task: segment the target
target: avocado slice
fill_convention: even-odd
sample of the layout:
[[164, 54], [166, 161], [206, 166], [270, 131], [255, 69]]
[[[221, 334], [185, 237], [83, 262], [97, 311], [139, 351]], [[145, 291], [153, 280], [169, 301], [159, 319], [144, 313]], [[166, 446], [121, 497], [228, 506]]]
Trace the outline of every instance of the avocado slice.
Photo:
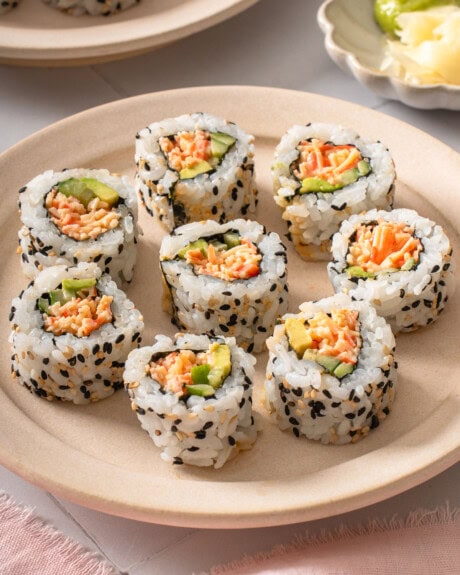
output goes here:
[[226, 344], [218, 344], [211, 350], [211, 355], [212, 367], [207, 376], [208, 382], [213, 388], [219, 388], [231, 371], [231, 356], [230, 347]]
[[199, 239], [192, 242], [183, 247], [177, 254], [178, 258], [184, 259], [188, 251], [192, 250], [199, 249], [206, 258], [207, 254], [208, 242], [203, 239]]
[[96, 197], [94, 192], [83, 182], [79, 179], [73, 178], [64, 181], [58, 182], [57, 187], [58, 191], [67, 197], [73, 197], [80, 201], [86, 208], [88, 205], [88, 203]]
[[194, 384], [192, 385], [187, 385], [185, 386], [187, 390], [190, 395], [195, 395], [203, 397], [209, 397], [215, 395], [215, 388], [208, 384]]
[[415, 265], [415, 259], [413, 258], [409, 258], [403, 265], [400, 269], [403, 271], [407, 271], [412, 269]]
[[240, 245], [241, 241], [240, 236], [238, 232], [227, 232], [223, 234], [223, 239], [228, 249], [232, 248], [236, 246]]
[[229, 148], [233, 146], [236, 140], [235, 138], [227, 134], [219, 132], [210, 132], [211, 150], [212, 156], [218, 158], [222, 158], [227, 152]]
[[179, 177], [181, 180], [186, 179], [192, 179], [201, 174], [211, 171], [214, 168], [206, 161], [200, 161], [192, 167], [182, 169], [179, 173]]
[[363, 278], [372, 278], [376, 275], [372, 272], [369, 272], [365, 271], [362, 267], [358, 266], [348, 266], [345, 271], [348, 275], [348, 276], [352, 277]]
[[318, 364], [325, 368], [328, 372], [333, 373], [334, 373], [336, 369], [341, 363], [341, 361], [336, 358], [336, 357], [317, 354], [316, 361]]
[[191, 372], [191, 377], [194, 385], [197, 384], [208, 384], [208, 375], [211, 369], [210, 364], [203, 364], [201, 365], [197, 365], [192, 367]]
[[88, 289], [96, 286], [96, 278], [90, 278], [74, 279], [66, 278], [62, 280], [62, 286], [63, 290], [68, 291], [72, 291], [77, 292], [83, 289]]
[[303, 357], [306, 350], [311, 346], [312, 340], [305, 328], [304, 321], [296, 318], [286, 318], [285, 325], [285, 330], [287, 334], [290, 346], [296, 353], [299, 358]]
[[216, 239], [209, 241], [209, 244], [213, 246], [216, 251], [223, 251], [228, 249], [228, 248], [227, 244]]
[[355, 368], [355, 365], [343, 362], [341, 362], [335, 369], [333, 373], [333, 375], [339, 379], [341, 379], [347, 375], [351, 373], [352, 373]]
[[302, 185], [298, 193], [303, 193], [326, 192], [333, 192], [343, 186], [339, 185], [334, 185], [320, 178], [310, 177], [302, 180]]
[[81, 178], [80, 181], [84, 183], [100, 200], [105, 202], [111, 207], [115, 206], [119, 200], [119, 195], [117, 191], [103, 183], [93, 178]]
[[358, 169], [359, 168], [352, 168], [350, 169], [345, 171], [341, 176], [341, 180], [344, 186], [349, 185], [357, 181], [361, 174], [360, 173]]
[[358, 162], [357, 166], [360, 176], [364, 176], [369, 174], [371, 171], [371, 167], [370, 163], [366, 160], [363, 159]]

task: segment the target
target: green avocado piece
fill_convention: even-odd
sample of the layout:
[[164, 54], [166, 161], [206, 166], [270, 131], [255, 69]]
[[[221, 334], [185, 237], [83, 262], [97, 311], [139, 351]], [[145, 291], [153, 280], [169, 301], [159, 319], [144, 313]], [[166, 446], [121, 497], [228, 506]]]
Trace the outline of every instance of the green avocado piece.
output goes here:
[[236, 141], [236, 138], [228, 134], [221, 132], [211, 132], [210, 134], [211, 140], [214, 140], [219, 141], [227, 145], [228, 148], [232, 146]]
[[185, 386], [187, 390], [190, 395], [195, 395], [203, 397], [212, 397], [215, 393], [215, 388], [208, 384], [194, 384], [192, 385], [187, 385]]
[[228, 249], [228, 247], [225, 243], [215, 239], [209, 242], [209, 244], [213, 246], [216, 251], [223, 251]]
[[220, 159], [226, 154], [230, 147], [234, 145], [236, 139], [230, 135], [219, 132], [215, 133], [211, 132], [210, 134], [211, 144], [211, 150], [212, 156]]
[[359, 175], [362, 176], [368, 175], [371, 171], [371, 167], [370, 163], [366, 160], [360, 160], [357, 165], [357, 168], [359, 172]]
[[64, 304], [72, 298], [71, 293], [67, 292], [62, 289], [57, 289], [49, 292], [49, 301], [50, 305], [52, 305], [58, 302], [61, 304]]
[[38, 309], [43, 313], [48, 313], [49, 311], [49, 307], [50, 303], [47, 298], [39, 298], [38, 301]]
[[95, 278], [91, 278], [73, 279], [66, 278], [62, 280], [62, 286], [63, 290], [77, 292], [83, 289], [88, 289], [96, 286], [97, 281]]
[[333, 373], [333, 375], [339, 379], [340, 379], [351, 373], [352, 373], [355, 368], [356, 367], [352, 364], [341, 362], [335, 369]]
[[238, 232], [225, 232], [223, 235], [223, 239], [228, 249], [232, 248], [236, 246], [240, 245], [241, 241], [240, 236]]
[[194, 384], [208, 384], [208, 375], [211, 369], [210, 364], [204, 364], [200, 365], [197, 365], [191, 368], [191, 377]]
[[229, 346], [226, 344], [220, 344], [215, 347], [211, 353], [211, 359], [212, 367], [207, 376], [208, 382], [213, 388], [219, 388], [231, 371], [231, 355]]
[[88, 203], [96, 197], [94, 192], [80, 179], [72, 178], [64, 181], [58, 182], [57, 187], [58, 191], [68, 197], [72, 196], [82, 203], [86, 208], [88, 205]]
[[415, 263], [415, 259], [413, 258], [409, 258], [400, 269], [403, 271], [407, 271], [412, 269], [414, 267]]
[[306, 350], [310, 347], [312, 342], [311, 338], [307, 332], [305, 326], [304, 321], [300, 319], [291, 317], [285, 320], [285, 330], [291, 347], [297, 354], [298, 358], [302, 358]]
[[345, 270], [349, 277], [366, 278], [372, 278], [376, 275], [372, 272], [366, 272], [362, 267], [358, 266], [350, 266]]
[[203, 160], [199, 162], [190, 168], [186, 168], [182, 169], [179, 173], [179, 177], [181, 180], [186, 179], [192, 179], [201, 174], [211, 171], [213, 168], [208, 162]]
[[177, 254], [179, 258], [184, 259], [188, 251], [196, 249], [199, 249], [206, 258], [207, 254], [208, 242], [203, 239], [199, 239], [192, 242], [183, 247]]
[[446, 5], [453, 5], [460, 6], [460, 0], [376, 0], [374, 3], [374, 17], [381, 30], [393, 37], [397, 37], [397, 31], [400, 29], [397, 23], [397, 19], [401, 13], [405, 12], [420, 11]]
[[322, 193], [332, 192], [343, 186], [339, 185], [334, 185], [320, 178], [310, 177], [302, 180], [302, 185], [298, 193], [307, 193], [324, 192]]
[[336, 358], [337, 357], [321, 355], [317, 354], [316, 358], [316, 362], [323, 367], [330, 373], [334, 373], [335, 369], [341, 364], [341, 361]]
[[102, 201], [106, 202], [111, 207], [117, 204], [119, 200], [119, 195], [117, 191], [103, 183], [93, 178], [81, 178], [81, 182], [82, 182]]
[[341, 174], [341, 180], [344, 186], [349, 185], [357, 181], [361, 174], [360, 173], [358, 169], [359, 168], [352, 168], [348, 170], [347, 170]]

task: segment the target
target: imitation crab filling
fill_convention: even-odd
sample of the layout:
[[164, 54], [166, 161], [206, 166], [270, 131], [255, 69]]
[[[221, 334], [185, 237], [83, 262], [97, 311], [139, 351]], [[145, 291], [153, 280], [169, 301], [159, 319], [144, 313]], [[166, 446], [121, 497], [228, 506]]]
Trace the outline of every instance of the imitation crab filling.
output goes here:
[[240, 236], [238, 232], [231, 231], [226, 233], [217, 235], [211, 238], [199, 239], [189, 244], [179, 251], [178, 257], [183, 259], [194, 268], [195, 275], [207, 275], [227, 281], [246, 280], [259, 275], [262, 256], [259, 252], [257, 246], [248, 239]]
[[111, 323], [113, 319], [111, 308], [113, 297], [105, 295], [100, 296], [96, 286], [96, 279], [64, 279], [60, 287], [48, 293], [42, 295], [38, 302], [38, 308], [43, 314], [44, 330], [58, 336], [65, 334], [71, 334], [78, 337], [86, 337], [107, 323]]
[[216, 343], [211, 344], [208, 350], [196, 351], [184, 349], [171, 352], [154, 357], [146, 368], [146, 372], [156, 381], [160, 384], [163, 390], [177, 395], [181, 397], [187, 397], [193, 395], [204, 397], [211, 397], [215, 395], [216, 390], [223, 385], [224, 381], [231, 371], [231, 357], [229, 345]]
[[236, 139], [228, 134], [220, 132], [210, 132], [202, 130], [191, 131], [185, 131], [166, 137], [161, 137], [159, 140], [160, 147], [167, 160], [169, 167], [179, 173], [180, 179], [186, 179], [193, 178], [200, 174], [209, 172], [215, 170], [227, 152], [235, 143]]
[[388, 273], [409, 270], [415, 267], [418, 263], [423, 246], [420, 239], [416, 237], [414, 228], [403, 222], [389, 222], [382, 220], [376, 222], [362, 224], [354, 231], [347, 256], [347, 274], [354, 277], [371, 278], [381, 273]]
[[331, 374], [340, 379], [353, 371], [357, 363], [361, 344], [360, 330], [357, 311], [345, 309], [333, 309], [330, 313], [320, 312], [306, 322], [302, 319], [293, 317], [286, 319], [285, 324], [286, 333], [291, 347], [296, 353], [299, 359], [314, 361], [326, 369]]
[[121, 215], [115, 210], [120, 198], [116, 191], [99, 181], [91, 178], [71, 178], [57, 184], [46, 196], [45, 204], [51, 220], [62, 233], [76, 240], [96, 239], [100, 235], [119, 226]]
[[330, 142], [323, 142], [316, 138], [300, 141], [298, 148], [299, 156], [292, 166], [294, 176], [302, 183], [298, 192], [302, 194], [312, 192], [331, 192], [353, 183], [361, 177], [369, 174], [371, 170], [370, 162], [363, 157], [357, 147], [353, 145], [336, 145]]

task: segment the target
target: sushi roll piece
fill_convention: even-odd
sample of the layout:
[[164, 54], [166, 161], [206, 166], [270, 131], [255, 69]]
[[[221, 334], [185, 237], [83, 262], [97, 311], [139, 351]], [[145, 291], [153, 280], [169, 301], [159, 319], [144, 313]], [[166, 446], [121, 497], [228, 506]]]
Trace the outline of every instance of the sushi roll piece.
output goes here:
[[73, 266], [82, 261], [95, 262], [121, 287], [132, 279], [136, 259], [138, 230], [137, 219], [137, 199], [135, 191], [126, 178], [113, 175], [106, 170], [69, 169], [61, 172], [48, 171], [34, 178], [19, 191], [19, 204], [22, 226], [19, 232], [19, 250], [23, 272], [31, 280], [44, 268], [61, 264]]
[[377, 210], [354, 216], [343, 222], [339, 231], [334, 235], [332, 247], [332, 261], [328, 265], [328, 273], [335, 291], [348, 293], [353, 299], [366, 301], [375, 306], [378, 314], [386, 318], [392, 327], [394, 333], [409, 332], [430, 324], [438, 318], [454, 288], [454, 272], [451, 243], [441, 226], [410, 209], [401, 208], [389, 212]]
[[187, 223], [209, 219], [223, 223], [255, 211], [257, 196], [254, 177], [254, 137], [246, 133], [235, 124], [209, 114], [195, 113], [153, 123], [138, 132], [136, 139], [135, 159], [137, 168], [135, 182], [140, 199], [149, 214], [157, 218], [168, 231]]
[[344, 444], [357, 441], [381, 423], [389, 413], [393, 402], [397, 380], [397, 363], [394, 358], [395, 340], [389, 325], [367, 302], [356, 302], [344, 294], [337, 295], [315, 302], [302, 303], [299, 314], [286, 314], [275, 328], [273, 336], [266, 342], [269, 349], [265, 386], [267, 409], [282, 430], [291, 430], [296, 437], [302, 436], [325, 443]]
[[211, 336], [222, 335], [236, 338], [237, 344], [248, 351], [257, 353], [264, 350], [266, 340], [279, 316], [287, 310], [288, 298], [286, 249], [275, 232], [268, 233], [260, 223], [238, 219], [225, 224], [209, 221], [188, 224], [176, 229], [174, 233], [164, 237], [160, 250], [160, 264], [163, 276], [164, 290], [164, 309], [170, 313], [176, 326], [181, 330], [197, 333], [205, 333]]
[[142, 427], [161, 451], [161, 458], [169, 463], [220, 467], [241, 450], [249, 449], [256, 439], [257, 431], [252, 409], [252, 391], [255, 359], [236, 345], [234, 338], [211, 338], [201, 335], [177, 334], [174, 339], [161, 335], [157, 336], [153, 346], [143, 347], [130, 353], [127, 360], [124, 375], [125, 386]]
[[14, 8], [15, 8], [19, 5], [20, 1], [21, 0], [1, 0], [0, 3], [0, 16], [5, 14]]
[[342, 221], [353, 214], [372, 209], [391, 209], [394, 195], [395, 168], [391, 155], [382, 143], [363, 140], [355, 131], [339, 125], [312, 123], [305, 126], [295, 125], [283, 136], [276, 149], [272, 170], [275, 203], [282, 209], [282, 216], [288, 226], [288, 236], [301, 257], [307, 260], [330, 260], [331, 237], [338, 229]]
[[104, 399], [123, 386], [123, 370], [128, 353], [140, 344], [144, 324], [142, 316], [135, 306], [107, 275], [94, 263], [82, 263], [75, 267], [55, 266], [43, 270], [13, 301], [10, 314], [11, 330], [9, 340], [12, 350], [12, 376], [33, 393], [50, 401], [56, 399], [84, 404]]
[[51, 7], [59, 10], [74, 16], [80, 16], [86, 14], [96, 16], [100, 15], [107, 16], [117, 13], [139, 4], [140, 0], [42, 0], [43, 2]]

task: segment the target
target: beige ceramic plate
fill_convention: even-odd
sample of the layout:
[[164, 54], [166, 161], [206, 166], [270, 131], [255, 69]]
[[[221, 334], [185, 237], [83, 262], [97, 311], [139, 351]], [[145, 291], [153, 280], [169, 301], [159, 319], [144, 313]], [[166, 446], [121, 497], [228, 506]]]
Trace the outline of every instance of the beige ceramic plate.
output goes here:
[[[341, 513], [374, 503], [425, 481], [458, 461], [460, 438], [460, 408], [457, 327], [460, 323], [460, 288], [437, 323], [417, 333], [398, 336], [399, 385], [393, 411], [386, 421], [359, 444], [344, 446], [326, 446], [282, 432], [270, 422], [260, 399], [266, 355], [259, 355], [254, 406], [262, 429], [255, 446], [217, 471], [165, 464], [147, 434], [142, 430], [123, 390], [103, 401], [86, 407], [47, 401], [31, 394], [9, 377], [8, 322], [9, 303], [27, 283], [20, 271], [19, 256], [15, 252], [18, 223], [17, 190], [35, 175], [49, 168], [59, 169], [73, 166], [104, 167], [133, 176], [134, 133], [152, 121], [204, 109], [234, 121], [256, 136], [256, 171], [261, 200], [256, 217], [271, 230], [287, 232], [271, 197], [269, 168], [276, 142], [291, 124], [324, 121], [350, 125], [367, 137], [380, 139], [392, 150], [399, 176], [396, 193], [396, 206], [410, 206], [442, 223], [459, 253], [460, 207], [454, 182], [460, 181], [460, 160], [458, 154], [430, 136], [392, 118], [345, 102], [310, 94], [265, 88], [209, 87], [158, 93], [122, 100], [73, 116], [38, 133], [0, 156], [3, 195], [0, 216], [0, 241], [3, 269], [0, 282], [1, 303], [0, 422], [0, 462], [19, 475], [49, 491], [84, 506], [135, 519], [174, 525], [220, 528], [254, 527], [299, 522]], [[174, 334], [168, 317], [160, 308], [161, 287], [158, 266], [158, 248], [164, 232], [141, 210], [143, 232], [134, 282], [127, 292], [143, 312], [147, 328], [143, 343], [151, 343], [155, 333]], [[324, 263], [309, 264], [300, 260], [289, 245], [290, 310], [295, 311], [301, 301], [332, 295]]]
[[257, 0], [142, 0], [141, 4], [118, 14], [107, 17], [84, 16], [75, 17], [61, 13], [43, 4], [41, 0], [22, 0], [18, 7], [0, 18], [0, 63], [34, 66], [66, 66], [96, 63], [130, 56], [150, 50], [203, 30], [233, 16], [255, 4]]

